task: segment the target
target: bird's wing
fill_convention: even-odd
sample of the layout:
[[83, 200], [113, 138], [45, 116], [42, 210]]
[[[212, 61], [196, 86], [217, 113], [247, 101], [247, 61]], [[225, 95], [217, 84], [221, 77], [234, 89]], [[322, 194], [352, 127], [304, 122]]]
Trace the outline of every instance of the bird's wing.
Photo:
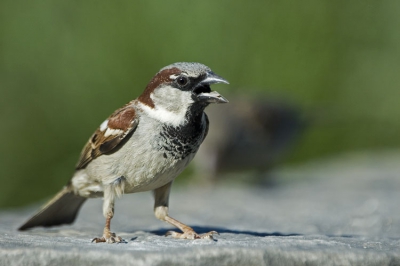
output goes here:
[[134, 132], [139, 122], [136, 111], [131, 102], [114, 112], [108, 119], [104, 121], [91, 137], [85, 146], [81, 153], [80, 158], [76, 166], [76, 170], [84, 168], [93, 160], [103, 154], [112, 152], [127, 136]]

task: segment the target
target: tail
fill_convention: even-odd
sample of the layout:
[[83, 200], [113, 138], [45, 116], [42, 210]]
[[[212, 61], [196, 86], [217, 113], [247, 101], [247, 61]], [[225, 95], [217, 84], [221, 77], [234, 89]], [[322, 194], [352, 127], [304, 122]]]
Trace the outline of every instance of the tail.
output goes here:
[[53, 226], [65, 224], [69, 224], [73, 223], [77, 215], [80, 208], [87, 198], [82, 197], [75, 194], [70, 186], [66, 186], [55, 196], [39, 210], [39, 212], [32, 217], [17, 230], [23, 231], [33, 227], [40, 226], [48, 227]]

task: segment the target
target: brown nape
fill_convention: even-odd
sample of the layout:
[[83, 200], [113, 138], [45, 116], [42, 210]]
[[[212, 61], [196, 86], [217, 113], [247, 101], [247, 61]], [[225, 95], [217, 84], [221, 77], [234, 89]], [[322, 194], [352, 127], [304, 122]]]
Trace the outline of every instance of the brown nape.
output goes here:
[[138, 98], [138, 100], [144, 104], [148, 105], [149, 107], [154, 108], [154, 103], [151, 98], [150, 96], [153, 91], [161, 84], [163, 83], [170, 82], [171, 80], [170, 76], [173, 75], [179, 75], [181, 72], [178, 68], [174, 67], [175, 68], [166, 69], [156, 74], [149, 83], [144, 91]]

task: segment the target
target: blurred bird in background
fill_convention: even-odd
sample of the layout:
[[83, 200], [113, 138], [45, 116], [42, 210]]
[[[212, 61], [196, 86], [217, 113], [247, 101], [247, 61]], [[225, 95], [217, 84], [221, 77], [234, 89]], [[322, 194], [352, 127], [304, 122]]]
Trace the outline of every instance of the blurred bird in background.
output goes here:
[[[209, 115], [211, 125], [208, 136], [201, 147], [194, 161], [196, 176], [199, 180], [205, 180], [212, 183], [228, 175], [231, 179], [233, 173], [237, 174], [253, 171], [253, 181], [259, 182], [266, 172], [284, 159], [304, 131], [306, 123], [301, 111], [296, 105], [284, 100], [274, 100], [265, 96], [257, 97], [237, 96], [229, 96], [231, 104], [218, 108], [211, 107], [206, 111]], [[249, 181], [249, 175], [246, 175], [246, 181]]]

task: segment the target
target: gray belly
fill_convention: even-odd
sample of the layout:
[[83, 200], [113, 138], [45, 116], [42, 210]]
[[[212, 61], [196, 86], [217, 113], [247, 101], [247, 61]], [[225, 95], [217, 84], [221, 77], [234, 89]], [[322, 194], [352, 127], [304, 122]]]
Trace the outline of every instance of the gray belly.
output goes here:
[[120, 184], [123, 180], [123, 189], [124, 193], [131, 193], [156, 189], [174, 180], [184, 169], [194, 157], [204, 137], [206, 130], [206, 125], [196, 123], [178, 127], [169, 127], [149, 118], [141, 117], [139, 124], [135, 131], [118, 150], [117, 152], [102, 155], [92, 161], [85, 169], [76, 173], [72, 180], [75, 187], [83, 194], [89, 197], [101, 194], [106, 186]]
[[[121, 147], [117, 153], [102, 155], [90, 163], [86, 169], [88, 185], [93, 182], [101, 184], [103, 186], [115, 183], [122, 177], [125, 181], [124, 192], [129, 193], [152, 190], [162, 186], [174, 180], [175, 177], [179, 175], [193, 158], [198, 149], [193, 147], [193, 145], [189, 146], [176, 145], [171, 141], [175, 140], [166, 141], [161, 134], [153, 135], [148, 131], [144, 129], [142, 130], [137, 130], [129, 140]], [[146, 138], [149, 141], [138, 141]]]

